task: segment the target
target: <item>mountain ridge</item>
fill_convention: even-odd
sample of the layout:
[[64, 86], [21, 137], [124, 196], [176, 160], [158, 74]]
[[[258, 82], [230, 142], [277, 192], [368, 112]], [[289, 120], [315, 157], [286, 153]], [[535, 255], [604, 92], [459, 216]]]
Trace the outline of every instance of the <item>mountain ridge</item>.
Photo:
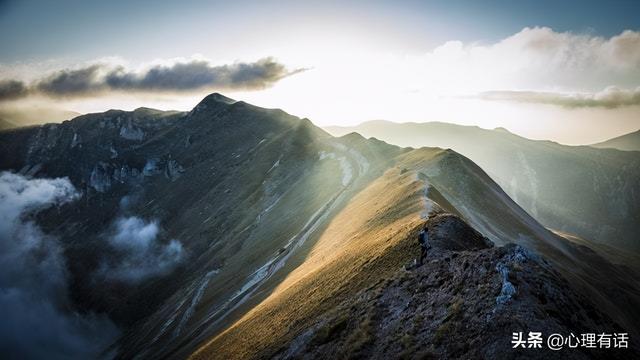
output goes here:
[[[270, 336], [230, 337], [230, 331], [250, 319], [263, 319], [273, 299], [304, 298], [311, 318], [290, 318], [298, 324], [323, 319], [322, 302], [330, 293], [347, 303], [378, 280], [391, 279], [415, 256], [415, 234], [433, 213], [450, 212], [499, 245], [515, 242], [548, 258], [578, 293], [593, 295], [591, 301], [627, 330], [635, 333], [637, 295], [636, 280], [596, 254], [589, 254], [589, 264], [580, 259], [587, 251], [546, 230], [515, 204], [481, 168], [457, 152], [436, 148], [406, 149], [355, 133], [336, 138], [309, 122], [276, 109], [266, 109], [214, 95], [189, 112], [117, 111], [85, 115], [63, 123], [0, 132], [0, 150], [11, 157], [0, 157], [0, 168], [28, 177], [47, 178], [68, 177], [81, 193], [80, 200], [41, 212], [36, 219], [44, 232], [61, 239], [71, 279], [69, 287], [76, 310], [107, 314], [124, 331], [112, 349], [121, 358], [185, 357], [212, 341], [249, 341], [269, 347]], [[157, 225], [157, 247], [180, 243], [183, 257], [170, 272], [162, 272], [135, 283], [109, 277], [103, 266], [119, 267], [128, 258], [110, 248], [109, 240], [122, 222]], [[282, 340], [292, 335], [280, 324], [268, 328]], [[604, 294], [617, 286], [619, 305]], [[286, 318], [292, 309], [284, 307], [273, 319]], [[500, 274], [492, 269], [487, 279], [494, 285]], [[601, 273], [587, 271], [596, 265]]]
[[592, 144], [590, 146], [598, 148], [607, 148], [620, 150], [625, 151], [640, 151], [640, 130], [638, 130], [633, 132], [621, 135], [598, 143]]
[[549, 141], [527, 139], [515, 134], [469, 126], [441, 123], [395, 123], [383, 121], [364, 122], [362, 126], [342, 128], [327, 128], [328, 132], [338, 135], [356, 130], [368, 137], [375, 137], [397, 145], [414, 147], [431, 146], [451, 148], [473, 160], [488, 173], [515, 201], [544, 225], [557, 230], [574, 234], [589, 241], [595, 241], [616, 246], [636, 252], [640, 251], [640, 241], [634, 229], [635, 220], [640, 221], [639, 194], [633, 189], [640, 186], [640, 157], [632, 152], [598, 149], [587, 146], [567, 146]]

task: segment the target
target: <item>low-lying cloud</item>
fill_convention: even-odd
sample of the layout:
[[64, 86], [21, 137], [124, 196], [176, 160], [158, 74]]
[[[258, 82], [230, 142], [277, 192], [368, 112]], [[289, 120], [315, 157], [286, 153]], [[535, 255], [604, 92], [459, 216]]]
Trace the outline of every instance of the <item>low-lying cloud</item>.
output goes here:
[[80, 195], [67, 178], [49, 179], [32, 179], [3, 171], [0, 175], [0, 269], [0, 348], [3, 356], [9, 358], [95, 358], [117, 335], [117, 329], [107, 317], [93, 314], [78, 314], [73, 311], [67, 292], [67, 273], [62, 250], [56, 238], [43, 232], [31, 217], [39, 211], [78, 199]]
[[478, 97], [484, 100], [507, 101], [555, 105], [570, 108], [584, 108], [591, 107], [614, 108], [629, 106], [640, 105], [640, 87], [632, 90], [621, 89], [614, 87], [609, 87], [604, 90], [596, 93], [589, 94], [579, 93], [569, 94], [546, 92], [524, 91], [493, 91], [480, 93]]
[[254, 62], [240, 62], [223, 65], [213, 65], [210, 61], [202, 59], [194, 59], [166, 64], [156, 64], [139, 71], [126, 68], [125, 66], [106, 63], [92, 64], [81, 68], [63, 69], [29, 83], [19, 80], [7, 80], [0, 82], [0, 101], [13, 100], [32, 95], [43, 95], [54, 98], [70, 98], [101, 95], [116, 92], [137, 92], [146, 93], [169, 92], [194, 92], [200, 90], [257, 90], [266, 88], [286, 77], [305, 70], [304, 69], [290, 70], [272, 58], [264, 58]]
[[175, 268], [181, 261], [183, 257], [183, 251], [182, 244], [176, 240], [171, 240], [163, 245], [159, 240], [160, 229], [157, 221], [146, 221], [138, 217], [132, 216], [119, 218], [114, 222], [112, 232], [108, 237], [108, 242], [117, 253], [116, 259], [110, 261], [103, 266], [103, 272], [107, 278], [114, 279], [130, 283], [135, 283], [151, 277], [166, 274]]

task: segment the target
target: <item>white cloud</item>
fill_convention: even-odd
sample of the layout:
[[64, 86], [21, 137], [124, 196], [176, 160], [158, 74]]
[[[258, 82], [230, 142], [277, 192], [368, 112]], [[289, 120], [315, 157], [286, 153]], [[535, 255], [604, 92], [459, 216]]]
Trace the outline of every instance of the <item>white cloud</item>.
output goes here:
[[145, 221], [138, 217], [133, 216], [117, 218], [113, 226], [113, 232], [108, 238], [109, 243], [118, 253], [118, 257], [103, 266], [103, 272], [106, 277], [132, 283], [138, 282], [153, 276], [165, 274], [174, 269], [179, 264], [183, 257], [183, 251], [182, 244], [176, 240], [171, 240], [167, 244], [163, 244], [158, 241], [160, 229], [157, 221]]
[[[309, 118], [318, 125], [349, 125], [373, 119], [385, 119], [395, 121], [446, 121], [490, 127], [502, 126], [524, 136], [554, 140], [572, 144], [597, 142], [638, 128], [637, 106], [628, 106], [628, 100], [607, 103], [598, 99], [603, 90], [610, 86], [620, 89], [619, 96], [640, 86], [640, 31], [625, 31], [609, 38], [587, 33], [560, 32], [544, 27], [526, 28], [495, 42], [473, 42], [449, 41], [423, 54], [406, 54], [388, 53], [385, 49], [348, 47], [322, 47], [309, 43], [308, 51], [292, 54], [275, 53], [287, 64], [295, 64], [295, 68], [312, 68], [295, 76], [289, 76], [263, 91], [242, 91], [233, 93], [233, 97], [259, 106], [281, 108], [294, 115]], [[190, 110], [208, 90], [198, 90], [193, 92], [155, 92], [151, 94], [111, 91], [105, 97], [52, 99], [36, 97], [4, 102], [29, 108], [39, 101], [81, 112], [95, 112], [115, 108], [129, 110], [144, 106], [168, 110]], [[540, 106], [534, 101], [486, 101], [478, 99], [478, 94], [491, 91], [524, 91], [560, 95], [575, 103], [578, 98], [593, 99], [588, 106]], [[174, 63], [197, 62], [200, 57], [137, 66], [121, 59], [115, 61], [136, 74], [144, 74], [154, 67], [174, 68]], [[34, 83], [53, 68], [79, 68], [52, 63], [35, 76], [27, 77], [0, 67], [0, 78], [32, 79], [26, 85]], [[22, 93], [21, 87], [13, 83], [4, 83], [5, 97], [17, 96]], [[589, 118], [593, 121], [589, 129], [577, 118]], [[548, 127], [540, 125], [542, 112], [549, 123]], [[571, 128], [561, 128], [562, 124], [571, 124]], [[103, 62], [114, 63], [113, 58]], [[586, 131], [584, 136], [574, 135]]]
[[[501, 120], [503, 124], [514, 116], [521, 119], [531, 113], [534, 104], [525, 108], [519, 103], [502, 103], [478, 100], [475, 95], [489, 91], [528, 91], [569, 94], [595, 94], [610, 86], [629, 91], [640, 86], [640, 31], [626, 31], [611, 37], [602, 37], [587, 33], [558, 32], [544, 26], [525, 29], [497, 41], [487, 43], [450, 41], [422, 54], [397, 54], [381, 52], [339, 52], [316, 57], [300, 65], [314, 68], [297, 76], [288, 78], [267, 91], [237, 94], [233, 97], [261, 106], [282, 108], [291, 113], [308, 118], [320, 125], [338, 124], [347, 125], [373, 119], [384, 119], [396, 121], [424, 121], [431, 120], [469, 123], [484, 126], [495, 121], [500, 114], [508, 112]], [[565, 141], [567, 137], [557, 138], [555, 126], [547, 127], [544, 138]], [[595, 112], [602, 110], [609, 111], [607, 117], [624, 115], [627, 123], [629, 117], [607, 107], [589, 108]], [[563, 121], [567, 115], [565, 111], [553, 113], [555, 124]], [[625, 127], [625, 131], [638, 127], [636, 122]], [[474, 97], [470, 101], [461, 97]], [[618, 128], [616, 136], [623, 131]]]
[[4, 234], [8, 233], [9, 229], [15, 227], [21, 214], [25, 213], [32, 212], [58, 204], [75, 200], [79, 195], [73, 186], [67, 178], [47, 179], [29, 179], [19, 175], [6, 172], [0, 173], [0, 220], [0, 231]]
[[626, 106], [640, 105], [640, 87], [633, 90], [620, 89], [616, 87], [608, 87], [602, 91], [594, 93], [558, 93], [546, 92], [524, 91], [493, 91], [480, 93], [478, 97], [485, 100], [509, 101], [555, 105], [571, 108], [602, 107], [603, 108], [616, 108]]
[[69, 310], [72, 306], [68, 298], [66, 269], [62, 250], [55, 237], [45, 234], [29, 216], [49, 207], [76, 200], [80, 196], [67, 178], [49, 179], [31, 179], [3, 171], [0, 175], [0, 270], [0, 348], [6, 358], [94, 358], [117, 334], [116, 328], [106, 317], [93, 314], [76, 314]]
[[551, 90], [556, 89], [590, 91], [596, 91], [610, 85], [622, 87], [636, 87], [640, 82], [640, 32], [626, 31], [610, 38], [566, 32], [556, 32], [546, 27], [525, 28], [524, 30], [495, 43], [486, 45], [475, 43], [467, 44], [457, 41], [450, 41], [436, 48], [421, 59], [424, 77], [420, 80], [435, 80], [434, 85], [457, 92], [480, 91], [503, 89], [511, 90], [520, 89]]

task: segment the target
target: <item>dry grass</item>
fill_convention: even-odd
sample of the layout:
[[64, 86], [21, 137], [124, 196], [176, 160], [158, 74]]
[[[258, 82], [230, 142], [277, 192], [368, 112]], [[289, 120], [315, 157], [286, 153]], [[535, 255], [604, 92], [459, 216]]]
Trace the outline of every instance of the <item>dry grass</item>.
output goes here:
[[434, 336], [434, 341], [439, 344], [443, 339], [451, 333], [455, 324], [462, 312], [462, 306], [463, 302], [461, 298], [456, 298], [451, 304], [447, 310], [447, 314], [438, 328]]
[[319, 328], [314, 335], [312, 342], [315, 345], [321, 345], [326, 343], [339, 336], [342, 331], [347, 327], [349, 318], [344, 314], [339, 317]]
[[[421, 223], [423, 183], [417, 180], [414, 172], [401, 173], [400, 169], [395, 168], [388, 171], [353, 198], [347, 205], [331, 222], [300, 267], [296, 269], [274, 290], [272, 294], [225, 331], [200, 348], [192, 357], [197, 359], [204, 358], [249, 358], [268, 355], [286, 346], [292, 338], [310, 327], [315, 319], [333, 308], [341, 301], [354, 295], [357, 291], [371, 286], [395, 272], [415, 255], [415, 236]], [[351, 356], [371, 341], [372, 331], [370, 322], [365, 318], [349, 338]], [[339, 322], [329, 328], [319, 330], [315, 341], [323, 342], [339, 333], [346, 324]], [[379, 219], [372, 223], [373, 218]]]
[[349, 336], [345, 341], [347, 345], [345, 357], [348, 358], [353, 358], [357, 357], [358, 353], [367, 345], [374, 341], [374, 331], [371, 319], [368, 317], [359, 323], [357, 327]]

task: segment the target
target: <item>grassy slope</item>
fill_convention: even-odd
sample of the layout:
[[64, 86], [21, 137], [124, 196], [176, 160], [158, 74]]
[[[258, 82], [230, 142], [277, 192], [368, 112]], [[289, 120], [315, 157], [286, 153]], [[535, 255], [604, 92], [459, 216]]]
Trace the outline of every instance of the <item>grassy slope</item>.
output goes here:
[[[415, 255], [415, 235], [422, 222], [420, 215], [423, 210], [422, 196], [425, 184], [418, 179], [415, 172], [403, 172], [398, 168], [392, 168], [351, 200], [347, 206], [335, 217], [309, 254], [305, 262], [291, 273], [273, 292], [268, 298], [225, 331], [200, 348], [192, 357], [197, 358], [243, 358], [257, 356], [264, 351], [271, 352], [286, 343], [287, 339], [304, 330], [319, 316], [363, 289], [373, 286], [380, 281], [387, 278]], [[434, 150], [433, 155], [437, 154], [438, 150]]]
[[[184, 152], [185, 160], [178, 158], [182, 164], [194, 164], [188, 168], [188, 175], [171, 182], [160, 182], [160, 186], [148, 189], [148, 194], [166, 194], [152, 202], [157, 208], [166, 209], [176, 205], [180, 207], [170, 212], [176, 214], [165, 221], [166, 226], [181, 231], [173, 236], [182, 240], [187, 239], [194, 245], [193, 252], [199, 254], [190, 261], [188, 277], [178, 277], [174, 281], [182, 287], [163, 303], [158, 311], [124, 337], [121, 356], [126, 358], [153, 347], [146, 355], [150, 357], [165, 356], [211, 335], [218, 328], [209, 326], [218, 316], [206, 321], [214, 310], [224, 308], [220, 316], [236, 304], [227, 300], [240, 289], [256, 271], [286, 245], [288, 239], [298, 233], [308, 219], [341, 188], [337, 161], [312, 161], [320, 146], [306, 131], [307, 125], [301, 124], [289, 128], [270, 130], [276, 133], [263, 142], [251, 134], [241, 133], [242, 141], [229, 138], [224, 120], [204, 118], [202, 128], [209, 130], [208, 122], [217, 122], [211, 134], [201, 134], [213, 144], [202, 143], [205, 150], [199, 150], [200, 142], [195, 142]], [[175, 335], [179, 324], [194, 298], [194, 288], [198, 288], [207, 272], [216, 269], [220, 270], [203, 289], [201, 299], [192, 307], [193, 313], [183, 324], [179, 337]], [[259, 118], [251, 122], [245, 120], [249, 132], [258, 132], [259, 119], [266, 128], [272, 120]], [[256, 116], [252, 112], [245, 116], [229, 116], [230, 121]], [[163, 330], [164, 325], [176, 313], [176, 320]], [[253, 150], [238, 149], [237, 143]], [[153, 210], [139, 209], [138, 213]], [[233, 153], [242, 154], [237, 159]], [[188, 157], [201, 159], [189, 161]], [[280, 166], [272, 167], [279, 160]], [[276, 204], [274, 198], [281, 198]], [[264, 211], [272, 205], [269, 212]]]
[[[450, 151], [425, 148], [400, 155], [396, 168], [391, 169], [356, 197], [332, 222], [302, 265], [291, 273], [287, 279], [264, 301], [232, 326], [203, 346], [194, 354], [193, 358], [238, 358], [266, 356], [275, 353], [297, 335], [317, 322], [318, 318], [341, 302], [352, 297], [360, 290], [370, 288], [389, 276], [415, 254], [414, 241], [424, 204], [423, 199], [425, 180], [430, 186], [429, 197], [449, 211], [460, 210], [460, 214], [494, 240], [524, 244], [549, 257], [573, 286], [583, 291], [628, 329], [634, 329], [633, 320], [639, 316], [630, 304], [637, 301], [636, 281], [620, 272], [621, 268], [613, 266], [587, 248], [575, 246], [544, 229], [509, 199], [492, 180], [474, 164]], [[612, 291], [618, 294], [615, 305], [608, 296]], [[597, 264], [598, 270], [593, 269], [593, 264]]]

